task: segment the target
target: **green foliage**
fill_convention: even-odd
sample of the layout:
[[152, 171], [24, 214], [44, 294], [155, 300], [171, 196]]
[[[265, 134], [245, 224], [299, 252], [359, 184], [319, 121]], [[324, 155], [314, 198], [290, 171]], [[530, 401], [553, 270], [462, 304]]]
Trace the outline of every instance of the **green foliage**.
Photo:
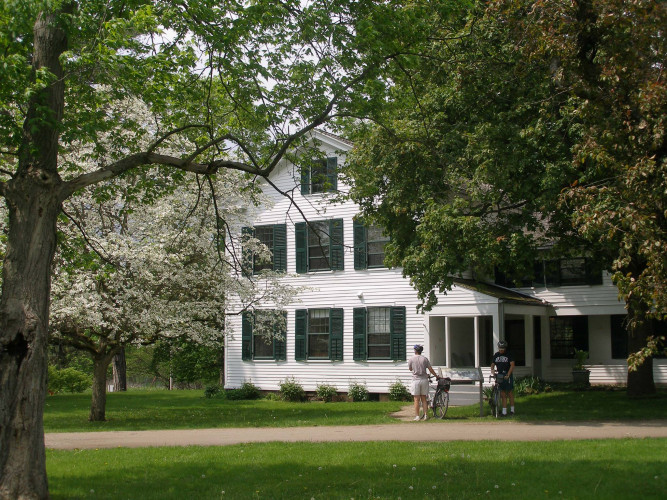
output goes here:
[[580, 350], [575, 348], [574, 350], [575, 360], [574, 370], [583, 370], [585, 361], [587, 360], [589, 355], [588, 351]]
[[225, 398], [229, 400], [237, 401], [244, 400], [255, 400], [260, 398], [261, 393], [259, 389], [251, 382], [245, 381], [239, 389], [229, 389], [225, 391]]
[[74, 368], [57, 369], [52, 366], [48, 366], [48, 388], [49, 392], [56, 394], [64, 392], [79, 393], [91, 388], [92, 382], [92, 377]]
[[333, 385], [325, 384], [318, 384], [316, 388], [316, 394], [319, 399], [325, 402], [331, 402], [337, 394], [337, 387]]
[[368, 401], [369, 397], [369, 393], [367, 388], [365, 384], [356, 382], [351, 382], [348, 389], [348, 396], [355, 402]]
[[284, 401], [297, 402], [301, 402], [306, 400], [306, 396], [305, 391], [300, 383], [296, 381], [294, 377], [290, 377], [280, 382], [280, 393], [281, 397]]
[[389, 388], [389, 399], [392, 401], [410, 401], [413, 399], [408, 389], [400, 380], [396, 380]]
[[205, 388], [204, 395], [206, 399], [209, 399], [217, 397], [225, 393], [220, 385], [210, 385]]
[[516, 396], [524, 396], [546, 392], [551, 392], [552, 388], [550, 384], [547, 383], [538, 377], [531, 377], [523, 377], [515, 379], [514, 390]]

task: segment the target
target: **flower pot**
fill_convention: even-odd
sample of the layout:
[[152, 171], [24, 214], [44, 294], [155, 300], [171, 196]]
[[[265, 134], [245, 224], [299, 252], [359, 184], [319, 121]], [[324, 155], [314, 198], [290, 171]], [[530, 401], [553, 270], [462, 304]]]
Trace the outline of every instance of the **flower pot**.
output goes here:
[[589, 386], [590, 384], [590, 370], [584, 369], [580, 370], [572, 370], [573, 381], [576, 385], [580, 385]]

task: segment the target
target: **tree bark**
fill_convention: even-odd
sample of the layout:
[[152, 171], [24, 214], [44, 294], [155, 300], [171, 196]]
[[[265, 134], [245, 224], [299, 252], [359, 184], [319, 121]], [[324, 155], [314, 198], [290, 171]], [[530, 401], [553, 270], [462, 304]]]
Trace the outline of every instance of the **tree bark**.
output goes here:
[[114, 353], [98, 355], [100, 354], [93, 355], [94, 366], [93, 371], [92, 397], [89, 417], [89, 421], [105, 421], [106, 399], [106, 392], [107, 372], [109, 365], [114, 357]]
[[[636, 370], [628, 370], [627, 389], [627, 395], [630, 397], [641, 397], [651, 395], [656, 393], [656, 388], [653, 375], [653, 357], [648, 357], [644, 361]], [[650, 323], [645, 320], [637, 327], [629, 333], [628, 346], [629, 353], [638, 352], [647, 345], [647, 338], [651, 335], [652, 331]]]
[[60, 188], [62, 184], [57, 172], [58, 125], [62, 119], [64, 96], [63, 76], [58, 57], [67, 47], [66, 35], [58, 26], [56, 15], [42, 13], [37, 19], [34, 28], [33, 70], [47, 68], [54, 76], [53, 82], [32, 97], [27, 110], [16, 174], [2, 186], [9, 217], [7, 250], [3, 268], [2, 296], [0, 300], [0, 499], [35, 499], [48, 498], [43, 427], [43, 410], [46, 388], [48, 323], [51, 267], [56, 245], [56, 221], [61, 209]]
[[114, 391], [127, 391], [126, 361], [124, 347], [121, 347], [119, 352], [114, 356], [113, 361], [113, 377]]

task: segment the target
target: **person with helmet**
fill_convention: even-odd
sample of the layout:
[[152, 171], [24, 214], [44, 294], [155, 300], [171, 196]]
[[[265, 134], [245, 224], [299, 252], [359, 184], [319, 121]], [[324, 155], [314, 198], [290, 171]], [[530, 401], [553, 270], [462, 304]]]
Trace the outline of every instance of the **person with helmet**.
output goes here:
[[515, 365], [515, 362], [511, 354], [507, 352], [508, 343], [504, 340], [497, 342], [498, 350], [494, 355], [491, 364], [491, 373], [497, 372], [500, 375], [504, 375], [504, 379], [500, 384], [502, 407], [502, 415], [507, 416], [507, 399], [509, 394], [510, 408], [510, 415], [514, 415], [515, 410], [514, 403], [514, 391], [513, 393], [514, 383], [513, 373]]
[[[413, 380], [412, 385], [412, 391], [414, 402], [415, 415], [414, 420], [416, 421], [428, 419], [427, 408], [427, 397], [429, 389], [429, 383], [427, 369], [437, 378], [439, 378], [433, 369], [429, 360], [421, 354], [423, 350], [423, 346], [417, 344], [413, 346], [415, 354], [408, 361], [408, 367], [412, 373]], [[420, 416], [420, 401], [424, 411], [423, 416]]]

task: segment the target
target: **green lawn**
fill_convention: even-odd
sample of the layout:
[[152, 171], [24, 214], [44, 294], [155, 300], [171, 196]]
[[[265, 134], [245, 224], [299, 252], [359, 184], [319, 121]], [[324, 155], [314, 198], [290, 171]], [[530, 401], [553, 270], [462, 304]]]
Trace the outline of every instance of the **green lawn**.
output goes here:
[[[389, 415], [409, 403], [386, 402], [342, 403], [291, 403], [267, 400], [247, 401], [229, 401], [222, 399], [205, 399], [201, 390], [175, 391], [146, 391], [135, 390], [124, 393], [110, 393], [107, 400], [107, 422], [88, 422], [90, 394], [47, 396], [44, 417], [45, 432], [58, 432], [237, 427], [281, 427], [298, 426], [384, 424], [398, 422]], [[631, 400], [621, 391], [556, 391], [517, 399], [515, 419], [523, 421], [611, 420], [618, 419], [649, 419], [664, 418], [667, 414], [667, 392], [661, 391], [656, 397], [640, 400]], [[469, 407], [450, 408], [445, 421], [430, 420], [431, 424], [444, 424], [452, 420], [479, 420], [479, 406], [474, 405]], [[487, 414], [483, 419], [493, 418]]]
[[366, 443], [273, 443], [210, 447], [115, 449], [68, 451], [47, 450], [47, 467], [52, 499], [89, 498], [128, 499], [339, 499], [380, 499], [505, 498], [510, 499], [663, 498], [667, 489], [667, 439], [576, 441], [532, 443], [465, 442], [429, 443], [426, 432], [423, 443], [376, 442]]

